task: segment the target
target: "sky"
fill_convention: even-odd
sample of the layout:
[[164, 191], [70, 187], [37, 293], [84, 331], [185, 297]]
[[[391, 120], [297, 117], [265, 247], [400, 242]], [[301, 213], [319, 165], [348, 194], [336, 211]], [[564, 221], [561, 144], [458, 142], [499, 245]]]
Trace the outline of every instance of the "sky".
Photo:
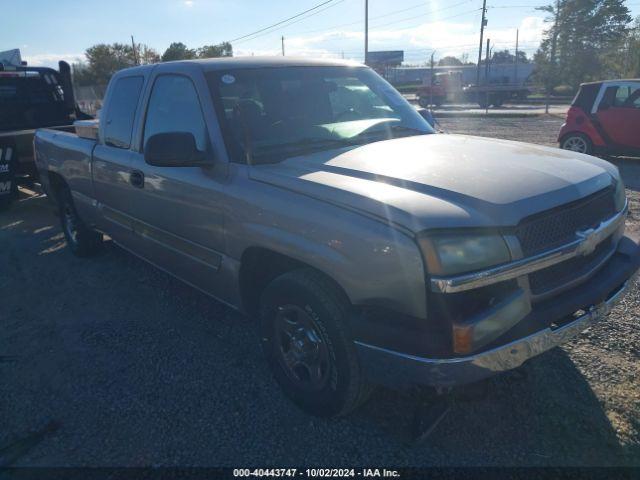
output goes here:
[[[4, 18], [0, 38], [0, 50], [20, 48], [23, 59], [34, 65], [56, 66], [59, 59], [75, 62], [84, 59], [84, 50], [97, 43], [130, 43], [133, 34], [136, 42], [145, 44], [162, 53], [171, 42], [182, 42], [191, 48], [228, 41], [232, 42], [235, 55], [281, 55], [281, 36], [285, 37], [285, 55], [342, 57], [362, 61], [364, 38], [364, 0], [73, 0], [0, 0]], [[369, 0], [369, 50], [405, 50], [405, 63], [416, 64], [427, 62], [431, 54], [437, 59], [447, 55], [459, 56], [467, 54], [472, 62], [477, 60], [482, 0]], [[545, 28], [545, 13], [535, 10], [536, 6], [548, 4], [550, 0], [487, 0], [488, 22], [485, 38], [489, 37], [496, 49], [515, 49], [516, 29], [519, 29], [519, 47], [530, 56], [535, 52]], [[245, 36], [311, 8], [326, 1], [320, 8], [253, 36]], [[634, 17], [640, 15], [640, 0], [626, 0]]]

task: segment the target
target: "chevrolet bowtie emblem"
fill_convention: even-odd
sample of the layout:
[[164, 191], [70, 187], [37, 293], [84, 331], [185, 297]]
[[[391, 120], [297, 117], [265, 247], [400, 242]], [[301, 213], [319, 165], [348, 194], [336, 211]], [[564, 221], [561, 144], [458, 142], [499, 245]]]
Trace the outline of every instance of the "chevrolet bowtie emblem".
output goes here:
[[578, 252], [583, 255], [587, 255], [592, 254], [599, 242], [599, 236], [594, 229], [585, 230], [576, 232], [576, 236], [581, 240], [580, 246], [578, 248]]

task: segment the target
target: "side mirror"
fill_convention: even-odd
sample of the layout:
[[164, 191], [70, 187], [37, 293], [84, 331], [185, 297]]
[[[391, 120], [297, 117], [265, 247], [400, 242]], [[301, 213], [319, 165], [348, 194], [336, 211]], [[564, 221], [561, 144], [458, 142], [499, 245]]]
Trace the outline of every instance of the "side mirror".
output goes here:
[[169, 132], [152, 135], [146, 142], [144, 146], [144, 161], [150, 165], [163, 167], [196, 166], [204, 166], [210, 164], [205, 154], [197, 149], [195, 138], [193, 134], [189, 132]]
[[423, 107], [418, 107], [420, 108], [416, 108], [417, 112], [427, 121], [432, 128], [435, 128], [435, 121], [430, 111], [427, 109]]

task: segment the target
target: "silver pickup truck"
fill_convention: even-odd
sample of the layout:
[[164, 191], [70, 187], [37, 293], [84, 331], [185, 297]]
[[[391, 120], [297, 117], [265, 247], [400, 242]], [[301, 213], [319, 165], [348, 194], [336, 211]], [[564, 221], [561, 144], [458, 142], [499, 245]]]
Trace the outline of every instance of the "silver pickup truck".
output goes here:
[[73, 134], [42, 129], [35, 136], [35, 159], [46, 192], [57, 202], [68, 246], [77, 256], [97, 253], [105, 234], [127, 250], [232, 307], [258, 318], [262, 345], [277, 382], [296, 404], [316, 415], [342, 415], [363, 402], [372, 385], [432, 385], [443, 389], [471, 382], [520, 366], [524, 361], [562, 343], [604, 317], [632, 285], [640, 262], [639, 240], [624, 234], [627, 209], [624, 187], [616, 167], [598, 158], [545, 147], [468, 136], [437, 134], [399, 93], [368, 67], [344, 62], [254, 57], [166, 63], [123, 70], [112, 78], [96, 133]]

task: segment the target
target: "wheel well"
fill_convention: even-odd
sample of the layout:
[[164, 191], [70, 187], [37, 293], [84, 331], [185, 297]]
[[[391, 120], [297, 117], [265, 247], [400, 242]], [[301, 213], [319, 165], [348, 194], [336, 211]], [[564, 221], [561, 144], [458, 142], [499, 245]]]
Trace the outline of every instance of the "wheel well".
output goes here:
[[57, 204], [58, 202], [59, 194], [63, 189], [67, 189], [68, 187], [63, 177], [59, 173], [49, 171], [48, 174], [50, 189], [51, 190], [50, 195], [53, 201]]
[[250, 247], [242, 254], [239, 280], [240, 290], [243, 307], [246, 313], [255, 317], [259, 312], [259, 304], [262, 293], [269, 283], [279, 276], [290, 271], [301, 269], [312, 269], [320, 273], [332, 283], [348, 298], [345, 292], [335, 280], [323, 272], [305, 263], [274, 251], [260, 247]]
[[568, 137], [573, 136], [579, 136], [583, 137], [589, 141], [589, 142], [593, 143], [589, 135], [584, 132], [576, 130], [565, 133], [563, 136], [562, 136], [559, 143], [562, 144]]

